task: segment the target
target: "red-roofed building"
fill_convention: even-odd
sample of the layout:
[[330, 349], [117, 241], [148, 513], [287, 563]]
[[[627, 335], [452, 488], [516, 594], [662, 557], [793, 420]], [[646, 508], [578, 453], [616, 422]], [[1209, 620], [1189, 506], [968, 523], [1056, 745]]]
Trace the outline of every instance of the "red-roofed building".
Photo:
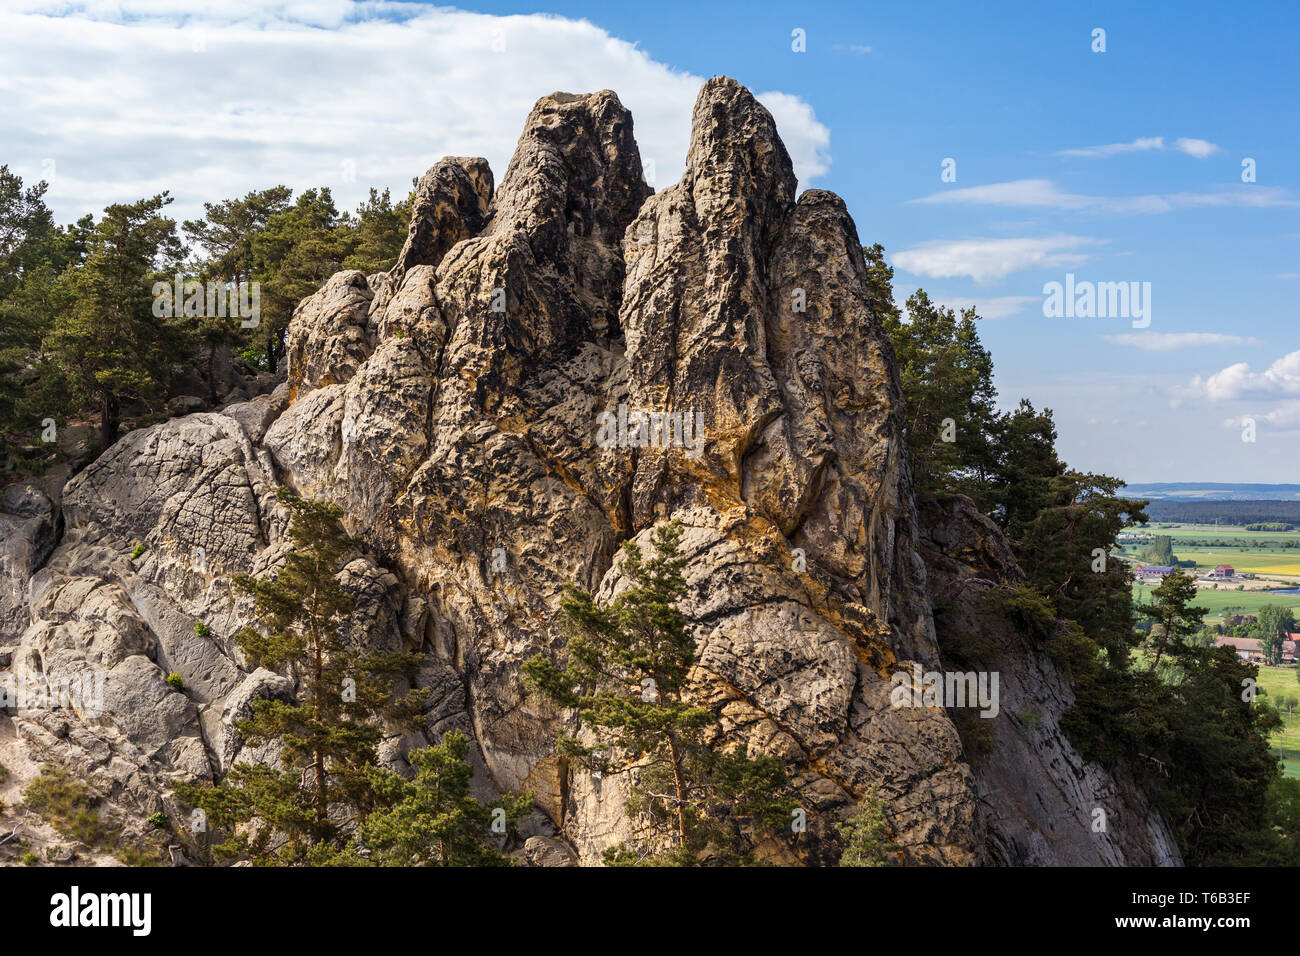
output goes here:
[[1209, 573], [1208, 577], [1218, 579], [1229, 579], [1234, 577], [1234, 567], [1227, 565], [1219, 565]]

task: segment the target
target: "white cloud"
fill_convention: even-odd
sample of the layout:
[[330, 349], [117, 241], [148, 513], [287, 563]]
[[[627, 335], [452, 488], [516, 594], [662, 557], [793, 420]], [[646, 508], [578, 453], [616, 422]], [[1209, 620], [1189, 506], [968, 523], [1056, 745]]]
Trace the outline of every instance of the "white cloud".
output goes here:
[[908, 202], [919, 204], [951, 204], [1029, 207], [1122, 214], [1157, 214], [1180, 209], [1204, 207], [1300, 207], [1300, 202], [1280, 187], [1262, 187], [1253, 184], [1227, 187], [1215, 192], [1188, 192], [1117, 197], [1093, 196], [1063, 192], [1051, 181], [1043, 179], [1026, 179], [958, 189], [944, 190]]
[[1174, 148], [1188, 155], [1198, 158], [1206, 158], [1218, 152], [1220, 148], [1215, 144], [1202, 139], [1190, 138], [1180, 138], [1174, 142]]
[[1057, 151], [1056, 155], [1094, 158], [1098, 158], [1127, 153], [1164, 149], [1164, 142], [1162, 137], [1137, 138], [1130, 143], [1118, 143]]
[[[354, 207], [372, 184], [404, 195], [412, 180], [445, 155], [485, 155], [500, 180], [532, 103], [549, 92], [613, 89], [633, 114], [642, 159], [653, 166], [656, 189], [679, 179], [689, 141], [691, 109], [704, 78], [672, 68], [587, 21], [547, 15], [492, 16], [406, 2], [327, 0], [232, 0], [220, 3], [184, 3], [180, 0], [86, 0], [43, 2], [17, 0], [0, 11], [0, 34], [10, 38], [0, 69], [0, 118], [9, 166], [26, 180], [52, 179], [48, 200], [60, 221], [169, 188], [178, 201], [171, 209], [178, 218], [200, 214], [202, 203], [273, 185], [329, 186], [340, 208]], [[829, 167], [829, 131], [800, 98], [775, 90], [758, 96], [772, 112], [803, 184]]]
[[1256, 423], [1265, 422], [1278, 432], [1285, 433], [1300, 433], [1300, 400], [1289, 400], [1281, 403], [1270, 411], [1263, 413], [1248, 408], [1245, 413], [1223, 419], [1221, 425], [1224, 429], [1237, 430], [1243, 428], [1247, 419], [1253, 419]]
[[[796, 96], [776, 91], [755, 94], [757, 98], [771, 113], [789, 153], [796, 172], [802, 182], [825, 174], [829, 168], [830, 130], [816, 120], [812, 106]], [[684, 153], [677, 161], [677, 173], [670, 182], [675, 181], [684, 160]], [[641, 149], [644, 158], [646, 148], [642, 145]], [[689, 119], [685, 125], [689, 134]]]
[[1291, 401], [1283, 403], [1277, 408], [1262, 417], [1279, 430], [1288, 431], [1300, 430], [1300, 401]]
[[1104, 240], [1068, 235], [1059, 235], [1039, 238], [975, 238], [963, 240], [932, 240], [896, 253], [892, 256], [893, 265], [904, 271], [933, 278], [949, 278], [967, 276], [979, 283], [1002, 278], [1012, 273], [1033, 268], [1056, 268], [1076, 266], [1086, 261], [1091, 255], [1084, 250], [1103, 244]]
[[1240, 362], [1229, 366], [1207, 377], [1195, 376], [1184, 392], [1185, 396], [1200, 397], [1212, 402], [1249, 398], [1277, 398], [1293, 396], [1300, 396], [1300, 349], [1283, 356], [1262, 372], [1254, 372], [1248, 363]]
[[[1163, 137], [1152, 137], [1138, 138], [1128, 143], [1118, 143], [1061, 150], [1054, 155], [1090, 158], [1102, 158], [1136, 152], [1163, 151], [1167, 148]], [[1219, 147], [1215, 144], [1202, 139], [1184, 137], [1176, 140], [1172, 146], [1175, 150], [1197, 158], [1205, 158], [1219, 151]]]
[[1056, 208], [1084, 208], [1088, 203], [1088, 197], [1063, 193], [1048, 179], [1027, 179], [1000, 183], [946, 190], [908, 201], [917, 204], [978, 204]]
[[1168, 351], [1186, 348], [1210, 346], [1235, 346], [1260, 344], [1257, 339], [1226, 334], [1193, 332], [1175, 333], [1146, 332], [1103, 335], [1102, 339], [1110, 343], [1134, 347], [1146, 351]]

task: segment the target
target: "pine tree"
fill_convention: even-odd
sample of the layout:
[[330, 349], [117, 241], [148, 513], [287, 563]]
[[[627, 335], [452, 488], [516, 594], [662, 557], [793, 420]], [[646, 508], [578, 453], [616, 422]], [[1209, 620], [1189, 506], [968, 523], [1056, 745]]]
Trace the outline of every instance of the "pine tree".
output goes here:
[[50, 461], [55, 446], [38, 439], [44, 429], [40, 422], [47, 418], [61, 419], [66, 409], [62, 393], [40, 348], [54, 318], [69, 311], [73, 303], [65, 271], [85, 256], [85, 242], [90, 229], [90, 216], [65, 229], [55, 226], [43, 198], [48, 186], [43, 182], [29, 188], [5, 166], [0, 166], [0, 442], [0, 469], [36, 470]]
[[211, 276], [237, 283], [250, 280], [253, 269], [253, 248], [255, 240], [266, 229], [270, 219], [288, 208], [292, 191], [288, 186], [279, 185], [268, 189], [248, 192], [242, 199], [231, 199], [213, 203], [204, 203], [204, 219], [187, 221], [182, 225], [186, 234], [206, 250], [207, 258], [204, 263]]
[[341, 268], [348, 254], [349, 216], [339, 214], [328, 188], [304, 190], [293, 204], [271, 215], [264, 228], [253, 236], [252, 251], [254, 278], [261, 283], [262, 331], [270, 370], [275, 371], [283, 346], [283, 339], [294, 310], [301, 300], [315, 292], [321, 284]]
[[841, 867], [878, 867], [889, 866], [899, 849], [890, 839], [891, 828], [886, 815], [884, 802], [879, 796], [878, 788], [873, 788], [860, 803], [858, 811], [847, 821], [835, 825], [846, 844], [839, 861]]
[[393, 205], [389, 189], [384, 189], [382, 193], [372, 187], [367, 201], [359, 205], [349, 241], [350, 252], [343, 264], [346, 269], [356, 269], [369, 274], [388, 270], [395, 264], [406, 240], [410, 215], [410, 198]]
[[[970, 307], [959, 314], [930, 300], [924, 291], [918, 290], [906, 301], [907, 321], [893, 308], [882, 315], [882, 323], [894, 347], [904, 399], [904, 436], [918, 489], [931, 492], [974, 491], [991, 479], [996, 463], [990, 439], [996, 418], [992, 358], [980, 342], [976, 324], [979, 315]], [[886, 280], [877, 265], [869, 278], [882, 291], [873, 291], [873, 296], [882, 296]]]
[[1067, 465], [1057, 457], [1055, 446], [1057, 435], [1051, 409], [1038, 411], [1031, 402], [1023, 398], [1015, 410], [1004, 414], [994, 422], [990, 438], [994, 451], [995, 467], [989, 481], [969, 491], [983, 512], [991, 515], [1013, 541], [1020, 541], [1044, 509], [1060, 502], [1062, 485], [1058, 480], [1067, 472]]
[[385, 770], [371, 769], [371, 781], [384, 808], [371, 813], [361, 826], [362, 842], [371, 852], [372, 863], [391, 866], [493, 866], [512, 865], [512, 861], [489, 842], [495, 834], [506, 834], [532, 805], [532, 794], [502, 797], [493, 805], [482, 803], [470, 794], [472, 769], [467, 760], [469, 744], [464, 734], [454, 730], [444, 734], [440, 744], [412, 751], [407, 759], [416, 772], [412, 781]]
[[1138, 606], [1137, 611], [1154, 622], [1148, 637], [1147, 651], [1152, 655], [1149, 667], [1149, 672], [1156, 673], [1164, 656], [1179, 659], [1186, 657], [1193, 648], [1191, 638], [1199, 632], [1208, 609], [1189, 605], [1197, 596], [1196, 580], [1179, 570], [1175, 570], [1153, 591], [1150, 603]]
[[[182, 225], [186, 234], [208, 253], [198, 264], [201, 280], [231, 283], [237, 290], [241, 283], [253, 282], [254, 242], [266, 229], [271, 218], [288, 208], [292, 191], [289, 187], [282, 185], [250, 192], [241, 199], [230, 199], [215, 203], [204, 203], [204, 219], [187, 221]], [[221, 345], [237, 345], [247, 335], [232, 317], [205, 316], [198, 326], [198, 335], [207, 354], [206, 369], [211, 401], [215, 404], [217, 399], [214, 371], [215, 352]], [[262, 331], [253, 328], [251, 335], [260, 336]]]
[[79, 409], [93, 403], [100, 407], [100, 449], [107, 449], [118, 437], [122, 401], [154, 395], [174, 358], [174, 332], [154, 315], [152, 288], [156, 280], [165, 279], [168, 266], [181, 260], [184, 251], [177, 236], [175, 222], [161, 213], [172, 200], [166, 192], [134, 203], [109, 205], [89, 236], [85, 261], [70, 278], [73, 307], [56, 316], [43, 346], [61, 377], [69, 409]]
[[26, 273], [36, 266], [42, 258], [41, 250], [56, 231], [50, 211], [46, 206], [43, 198], [49, 186], [44, 182], [25, 188], [21, 178], [10, 171], [8, 166], [0, 166], [0, 302], [8, 297]]
[[394, 678], [415, 668], [419, 655], [396, 653], [362, 653], [340, 628], [354, 601], [336, 578], [342, 562], [358, 545], [342, 531], [340, 507], [327, 502], [304, 500], [281, 487], [277, 497], [291, 512], [290, 538], [294, 544], [278, 574], [261, 580], [238, 574], [236, 584], [255, 597], [256, 611], [265, 629], [246, 628], [235, 639], [251, 665], [287, 670], [299, 687], [296, 701], [255, 700], [252, 717], [236, 726], [248, 744], [280, 740], [280, 769], [236, 763], [222, 783], [210, 789], [186, 785], [176, 788], [183, 801], [205, 808], [214, 825], [240, 830], [214, 851], [222, 857], [247, 855], [257, 862], [324, 864], [347, 847], [341, 816], [359, 820], [378, 805], [372, 772], [384, 717], [396, 729], [411, 726], [425, 695], [415, 690], [392, 702]]
[[756, 832], [773, 832], [789, 820], [792, 801], [779, 795], [787, 783], [783, 765], [773, 755], [751, 757], [743, 750], [719, 754], [704, 741], [716, 720], [710, 711], [689, 702], [689, 675], [696, 658], [695, 641], [687, 621], [677, 605], [687, 592], [682, 570], [686, 559], [678, 554], [681, 526], [675, 522], [656, 528], [652, 534], [653, 556], [646, 560], [636, 542], [625, 542], [623, 570], [632, 583], [607, 607], [599, 607], [588, 593], [569, 585], [561, 601], [560, 623], [567, 638], [567, 663], [562, 668], [541, 654], [524, 663], [524, 673], [529, 685], [560, 706], [577, 711], [579, 726], [592, 732], [601, 742], [589, 748], [574, 738], [561, 737], [556, 745], [560, 755], [603, 773], [635, 769], [636, 781], [626, 810], [648, 822], [644, 853], [618, 847], [606, 857], [612, 863], [645, 862], [677, 864], [747, 860], [747, 838]]
[[[1126, 567], [1112, 555], [1118, 533], [1128, 522], [1145, 520], [1144, 502], [1119, 497], [1120, 480], [1106, 476], [1064, 470], [1045, 479], [1033, 494], [1036, 510], [1018, 510], [1012, 542], [1017, 558], [1028, 573], [1031, 586], [1050, 599], [1059, 617], [1075, 623], [1083, 635], [1101, 649], [1116, 666], [1125, 666], [1133, 643], [1134, 618], [1131, 593], [1132, 579]], [[1057, 469], [1049, 465], [1044, 471], [1048, 474]]]

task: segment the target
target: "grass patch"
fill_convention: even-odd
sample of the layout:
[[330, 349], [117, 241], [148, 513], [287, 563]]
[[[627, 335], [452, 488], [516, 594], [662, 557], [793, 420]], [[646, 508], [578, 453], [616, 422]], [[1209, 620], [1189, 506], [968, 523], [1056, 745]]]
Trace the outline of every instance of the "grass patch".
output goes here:
[[117, 860], [127, 866], [136, 867], [155, 867], [162, 866], [164, 862], [162, 851], [157, 848], [143, 847], [127, 844], [117, 850], [114, 855]]
[[40, 775], [29, 784], [25, 792], [25, 807], [37, 813], [62, 834], [90, 846], [94, 846], [107, 836], [107, 829], [97, 813], [98, 800], [83, 782], [74, 778], [66, 771], [52, 764], [48, 764], [43, 767]]

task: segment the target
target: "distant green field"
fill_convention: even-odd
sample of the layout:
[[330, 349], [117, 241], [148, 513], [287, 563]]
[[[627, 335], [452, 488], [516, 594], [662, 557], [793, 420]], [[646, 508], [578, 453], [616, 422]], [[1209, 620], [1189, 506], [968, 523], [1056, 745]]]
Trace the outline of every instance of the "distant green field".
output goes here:
[[[1130, 531], [1144, 531], [1173, 538], [1173, 553], [1181, 561], [1194, 561], [1198, 569], [1205, 570], [1224, 564], [1231, 565], [1236, 571], [1278, 577], [1293, 577], [1300, 581], [1300, 532], [1264, 532], [1248, 531], [1241, 527], [1208, 525], [1172, 524], [1126, 529]], [[1135, 559], [1145, 544], [1126, 544], [1123, 550], [1127, 557]], [[1295, 547], [1283, 547], [1292, 542]]]
[[[1296, 707], [1291, 714], [1282, 713], [1283, 728], [1273, 733], [1269, 740], [1270, 747], [1278, 757], [1284, 760], [1284, 776], [1300, 779], [1300, 707]], [[1296, 678], [1296, 669], [1289, 667], [1259, 667], [1258, 686], [1266, 692], [1263, 699], [1270, 702], [1280, 697], [1293, 696], [1300, 700], [1300, 683]]]
[[1241, 527], [1187, 524], [1171, 524], [1167, 525], [1151, 525], [1144, 528], [1130, 528], [1125, 530], [1133, 532], [1145, 532], [1170, 536], [1176, 541], [1183, 539], [1202, 539], [1209, 538], [1227, 541], [1240, 539], [1268, 541], [1271, 543], [1300, 542], [1300, 532], [1274, 532], [1248, 531]]
[[[1300, 613], [1300, 595], [1282, 595], [1259, 592], [1199, 589], [1197, 595], [1195, 605], [1208, 608], [1210, 618], [1217, 618], [1219, 614], [1230, 608], [1237, 608], [1230, 613], [1252, 615], [1257, 614], [1260, 608], [1269, 605], [1277, 605], [1294, 608]], [[1133, 590], [1134, 601], [1138, 603], [1147, 603], [1156, 584], [1145, 584], [1135, 583]]]

